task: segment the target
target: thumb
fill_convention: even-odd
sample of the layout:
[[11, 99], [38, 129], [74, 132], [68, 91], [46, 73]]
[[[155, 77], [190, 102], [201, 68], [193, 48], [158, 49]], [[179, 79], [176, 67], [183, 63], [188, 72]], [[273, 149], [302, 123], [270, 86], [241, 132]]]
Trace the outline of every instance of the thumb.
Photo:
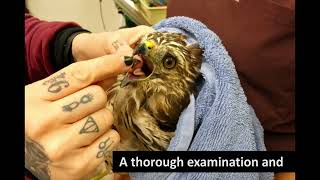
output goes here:
[[116, 50], [115, 54], [122, 56], [126, 56], [127, 55], [132, 56], [133, 52], [133, 50], [129, 45], [125, 44], [121, 46]]

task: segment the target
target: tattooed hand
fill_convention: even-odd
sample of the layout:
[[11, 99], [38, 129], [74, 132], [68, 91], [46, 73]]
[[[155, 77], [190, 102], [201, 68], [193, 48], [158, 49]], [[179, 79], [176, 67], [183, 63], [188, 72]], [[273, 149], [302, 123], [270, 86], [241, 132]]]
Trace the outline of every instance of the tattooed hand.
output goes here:
[[25, 87], [25, 167], [36, 176], [40, 179], [66, 179], [70, 180], [75, 179], [83, 179], [93, 173], [96, 168], [104, 161], [104, 156], [105, 152], [110, 151], [119, 141], [119, 135], [116, 131], [111, 129], [113, 118], [111, 113], [104, 108], [107, 100], [104, 90], [98, 85], [101, 80], [107, 80], [129, 70], [131, 62], [124, 62], [124, 57], [117, 55], [108, 55], [87, 61], [77, 62], [61, 70], [47, 78], [26, 86]]
[[113, 32], [91, 33], [81, 33], [75, 37], [72, 43], [72, 53], [75, 61], [79, 61], [86, 60], [98, 57], [104, 55], [117, 53], [119, 49], [123, 46], [127, 49], [131, 46], [132, 47], [139, 38], [143, 35], [155, 30], [150, 27], [141, 25], [136, 27], [130, 28], [126, 28], [118, 30]]

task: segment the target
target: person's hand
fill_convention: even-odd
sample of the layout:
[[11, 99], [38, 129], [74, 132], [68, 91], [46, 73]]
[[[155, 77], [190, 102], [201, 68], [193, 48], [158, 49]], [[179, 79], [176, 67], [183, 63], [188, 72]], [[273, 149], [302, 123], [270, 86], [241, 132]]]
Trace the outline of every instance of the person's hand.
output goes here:
[[94, 84], [98, 83], [102, 80], [107, 80], [127, 71], [130, 69], [130, 63], [124, 63], [124, 57], [115, 54], [103, 56], [89, 61], [85, 61], [74, 63], [50, 76], [49, 77], [26, 86], [25, 89], [25, 167], [36, 176], [40, 179], [49, 179], [56, 180], [66, 179], [70, 180], [77, 179], [82, 179], [91, 175], [100, 164], [104, 162], [104, 153], [111, 150], [119, 141], [120, 137], [116, 131], [111, 129], [113, 122], [112, 113], [106, 110], [105, 105], [107, 100], [105, 91], [99, 86]]
[[86, 60], [98, 57], [103, 55], [116, 53], [121, 46], [125, 46], [132, 47], [140, 38], [142, 36], [148, 33], [155, 31], [153, 28], [146, 26], [142, 25], [137, 27], [121, 29], [113, 32], [91, 33], [82, 33], [78, 35], [73, 39], [72, 46], [72, 54], [75, 61], [79, 61]]

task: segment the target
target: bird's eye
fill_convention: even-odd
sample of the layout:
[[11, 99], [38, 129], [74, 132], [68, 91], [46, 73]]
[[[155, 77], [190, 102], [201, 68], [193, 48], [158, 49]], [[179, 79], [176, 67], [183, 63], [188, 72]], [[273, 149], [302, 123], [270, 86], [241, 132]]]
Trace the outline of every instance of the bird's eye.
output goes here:
[[167, 57], [164, 61], [164, 67], [168, 69], [173, 69], [171, 68], [175, 67], [176, 63], [176, 60], [172, 57], [171, 56]]

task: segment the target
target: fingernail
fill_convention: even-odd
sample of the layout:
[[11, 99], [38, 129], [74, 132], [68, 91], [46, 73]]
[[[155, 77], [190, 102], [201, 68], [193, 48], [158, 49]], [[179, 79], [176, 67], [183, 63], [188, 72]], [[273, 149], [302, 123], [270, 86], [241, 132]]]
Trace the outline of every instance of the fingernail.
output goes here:
[[129, 56], [124, 56], [124, 61], [127, 66], [129, 66], [133, 64], [133, 58]]

